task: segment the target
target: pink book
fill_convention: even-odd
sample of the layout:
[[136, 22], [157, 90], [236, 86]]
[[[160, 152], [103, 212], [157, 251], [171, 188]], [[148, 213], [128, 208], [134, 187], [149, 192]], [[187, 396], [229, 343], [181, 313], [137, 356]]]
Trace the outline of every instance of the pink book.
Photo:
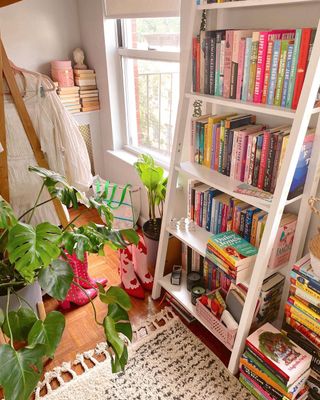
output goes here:
[[230, 30], [226, 30], [226, 44], [225, 49], [224, 70], [223, 91], [223, 97], [228, 98], [230, 97], [231, 71], [232, 57], [233, 42], [233, 39], [234, 31]]
[[239, 60], [238, 71], [237, 84], [236, 95], [236, 99], [240, 100], [241, 98], [241, 93], [243, 81], [243, 76], [244, 70], [243, 72], [244, 66], [245, 55], [246, 39], [244, 38], [242, 38], [240, 42], [239, 49]]
[[233, 140], [232, 153], [231, 158], [230, 177], [230, 178], [235, 179], [236, 165], [236, 154], [238, 142], [238, 131], [234, 131]]
[[250, 134], [248, 137], [247, 151], [245, 165], [244, 182], [247, 183], [248, 183], [250, 167], [251, 156], [253, 141], [253, 137], [256, 135], [254, 134]]
[[256, 103], [262, 103], [262, 97], [265, 84], [265, 73], [267, 62], [268, 46], [270, 55], [270, 40], [283, 39], [289, 39], [294, 38], [295, 30], [273, 30], [271, 31], [260, 32], [258, 50], [258, 56], [256, 72], [256, 76], [254, 92], [253, 101]]

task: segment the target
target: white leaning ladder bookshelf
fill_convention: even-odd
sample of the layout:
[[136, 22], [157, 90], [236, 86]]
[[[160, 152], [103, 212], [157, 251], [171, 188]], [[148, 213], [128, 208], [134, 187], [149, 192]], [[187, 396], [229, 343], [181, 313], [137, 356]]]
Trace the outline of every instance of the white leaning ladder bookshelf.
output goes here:
[[[164, 277], [164, 270], [169, 234], [173, 235], [204, 257], [207, 241], [211, 233], [199, 227], [193, 232], [170, 229], [169, 222], [174, 216], [174, 204], [176, 200], [176, 190], [178, 177], [180, 173], [191, 179], [200, 181], [259, 208], [268, 212], [268, 217], [252, 274], [246, 299], [228, 367], [231, 373], [237, 374], [239, 362], [250, 329], [263, 280], [270, 272], [267, 266], [284, 208], [290, 203], [297, 203], [299, 210], [296, 230], [289, 263], [280, 270], [287, 277], [292, 266], [294, 262], [302, 256], [305, 239], [311, 216], [308, 201], [309, 197], [316, 194], [320, 175], [320, 122], [319, 118], [320, 108], [314, 108], [316, 98], [320, 83], [320, 0], [242, 0], [235, 2], [219, 3], [196, 6], [194, 0], [188, 0], [189, 10], [187, 20], [180, 22], [190, 28], [184, 38], [187, 47], [181, 61], [188, 65], [181, 77], [182, 87], [174, 139], [173, 144], [168, 186], [155, 273], [155, 281], [152, 297], [155, 299], [160, 297], [162, 287], [179, 301], [192, 314], [203, 324], [190, 300], [190, 293], [186, 288], [185, 282], [180, 286], [172, 286], [168, 275]], [[219, 13], [255, 8], [255, 12], [263, 13], [265, 8], [270, 6], [276, 14], [278, 7], [299, 5], [303, 11], [304, 4], [313, 3], [319, 8], [317, 18], [317, 32], [297, 110], [227, 99], [220, 97], [191, 93], [192, 81], [191, 65], [192, 45], [192, 37], [199, 27], [202, 10], [206, 9], [215, 25]], [[190, 161], [182, 162], [182, 148], [188, 137], [187, 133], [191, 118], [194, 100], [201, 100], [213, 114], [219, 106], [219, 111], [226, 109], [271, 116], [276, 122], [278, 118], [284, 118], [292, 123], [290, 137], [282, 168], [279, 174], [275, 191], [271, 203], [257, 198], [236, 193], [232, 190], [240, 183], [230, 178], [208, 168], [195, 164]], [[303, 195], [288, 202], [287, 198], [307, 128], [313, 115], [316, 120], [316, 134]], [[289, 282], [287, 278], [278, 320], [283, 317], [283, 311], [288, 292]], [[214, 25], [209, 29], [232, 29], [232, 26], [223, 27]]]

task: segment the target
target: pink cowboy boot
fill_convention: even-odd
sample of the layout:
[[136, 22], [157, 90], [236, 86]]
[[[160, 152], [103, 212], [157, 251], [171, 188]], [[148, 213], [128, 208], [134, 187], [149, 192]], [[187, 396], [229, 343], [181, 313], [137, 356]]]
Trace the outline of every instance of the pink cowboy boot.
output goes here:
[[107, 284], [107, 279], [105, 278], [92, 279], [89, 275], [88, 272], [88, 262], [87, 253], [84, 254], [84, 260], [80, 261], [77, 257], [75, 253], [71, 255], [66, 252], [68, 251], [64, 251], [68, 259], [70, 265], [74, 265], [77, 271], [77, 275], [79, 278], [79, 282], [82, 287], [86, 289], [95, 288], [97, 287], [97, 283], [99, 283], [104, 286]]
[[78, 287], [72, 283], [70, 288], [65, 299], [61, 302], [59, 302], [59, 306], [63, 309], [66, 310], [70, 308], [71, 304], [72, 303], [73, 303], [78, 306], [82, 306], [88, 303], [89, 303], [89, 301], [97, 296], [97, 290], [93, 289], [83, 289], [87, 294], [87, 295]]
[[133, 265], [132, 260], [132, 254], [130, 250], [131, 246], [129, 246], [125, 249], [119, 249], [120, 259], [120, 276], [124, 289], [129, 295], [140, 299], [144, 299], [144, 291], [137, 278], [135, 274]]
[[137, 246], [132, 246], [133, 259], [134, 267], [136, 273], [142, 285], [145, 290], [151, 291], [153, 286], [153, 277], [148, 270], [147, 259], [147, 251], [143, 237], [140, 235], [140, 240]]

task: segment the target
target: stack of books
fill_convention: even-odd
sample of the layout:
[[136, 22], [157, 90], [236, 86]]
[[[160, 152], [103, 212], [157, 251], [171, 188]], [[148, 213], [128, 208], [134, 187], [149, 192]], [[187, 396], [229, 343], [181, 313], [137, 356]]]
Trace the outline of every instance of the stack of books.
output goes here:
[[301, 29], [265, 30], [233, 30], [201, 31], [199, 35], [193, 38], [193, 91], [228, 98], [296, 109], [298, 104], [315, 35], [315, 29], [308, 28]]
[[311, 356], [307, 352], [270, 324], [269, 322], [259, 328], [247, 338], [245, 351], [240, 360], [240, 382], [258, 399], [290, 399], [303, 400], [308, 398], [308, 387], [306, 383], [310, 373]]
[[260, 305], [257, 317], [260, 325], [267, 322], [273, 322], [277, 318], [280, 306], [285, 277], [281, 273], [276, 273], [271, 276], [265, 279], [262, 285], [260, 296]]
[[246, 1], [244, 0], [196, 0], [196, 4], [199, 5], [206, 4], [223, 3], [235, 1]]
[[96, 75], [94, 70], [79, 70], [75, 69], [74, 72], [76, 85], [78, 85], [80, 89], [81, 111], [83, 112], [99, 110], [100, 109], [99, 94], [97, 87], [96, 80]]
[[[259, 247], [267, 218], [267, 213], [259, 209], [229, 195], [224, 194], [205, 184], [192, 180], [189, 184], [189, 217], [199, 226], [214, 234], [231, 231], [236, 233], [256, 247]], [[269, 262], [269, 268], [275, 269], [288, 262], [290, 256], [297, 220], [297, 215], [289, 213], [284, 213], [281, 220], [274, 247]]]
[[76, 113], [80, 112], [81, 106], [80, 107], [79, 87], [75, 86], [71, 86], [73, 87], [58, 87], [58, 88], [57, 92], [60, 99], [65, 108], [71, 113]]
[[[238, 181], [257, 187], [261, 193], [267, 192], [273, 193], [275, 189], [280, 170], [283, 163], [290, 134], [291, 126], [283, 125], [269, 129], [262, 124], [256, 124], [256, 119], [254, 115], [228, 114], [230, 115], [206, 115], [192, 119], [191, 132], [191, 160]], [[306, 134], [288, 198], [296, 197], [302, 193], [307, 173], [314, 140], [314, 129], [309, 129]]]
[[314, 357], [312, 365], [312, 372], [308, 382], [311, 388], [310, 398], [313, 393], [318, 393], [317, 399], [319, 399], [320, 387], [320, 323], [320, 278], [313, 273], [310, 261], [310, 256], [306, 255], [294, 265], [290, 275], [290, 279], [291, 283], [289, 295], [285, 310], [285, 322], [284, 329], [290, 337], [294, 340]]
[[221, 270], [238, 283], [239, 280], [245, 280], [249, 278], [251, 274], [258, 250], [236, 233], [232, 231], [230, 231], [210, 236], [209, 241], [208, 239], [206, 250], [206, 258]]

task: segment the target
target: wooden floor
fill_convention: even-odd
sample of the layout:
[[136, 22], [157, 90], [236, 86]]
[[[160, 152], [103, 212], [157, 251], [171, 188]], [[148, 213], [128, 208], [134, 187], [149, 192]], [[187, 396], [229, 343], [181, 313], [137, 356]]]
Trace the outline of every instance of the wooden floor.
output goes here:
[[[62, 340], [57, 350], [55, 359], [47, 363], [45, 369], [47, 371], [63, 362], [74, 360], [77, 353], [81, 353], [95, 347], [97, 343], [105, 340], [104, 336], [103, 329], [95, 324], [92, 311], [92, 306], [90, 304], [80, 307], [73, 307], [69, 310], [64, 312], [66, 319], [66, 326]], [[92, 277], [107, 277], [110, 285], [120, 285], [120, 281], [118, 273], [118, 267], [119, 261], [117, 252], [107, 248], [104, 257], [93, 255], [89, 255], [89, 272]], [[159, 311], [163, 305], [160, 306], [159, 301], [153, 301], [149, 295], [143, 300], [132, 299], [133, 308], [130, 312], [130, 319], [133, 325], [137, 327], [149, 316], [153, 315]], [[189, 325], [189, 328], [227, 365], [231, 353], [199, 323], [196, 322]], [[107, 306], [99, 301], [99, 299], [95, 299], [94, 302], [96, 306], [98, 314], [98, 319], [102, 320], [107, 310]], [[45, 307], [47, 312], [58, 309], [58, 302], [50, 298], [45, 298]], [[85, 215], [78, 220], [80, 224], [91, 220], [98, 221], [97, 216], [92, 212]]]

